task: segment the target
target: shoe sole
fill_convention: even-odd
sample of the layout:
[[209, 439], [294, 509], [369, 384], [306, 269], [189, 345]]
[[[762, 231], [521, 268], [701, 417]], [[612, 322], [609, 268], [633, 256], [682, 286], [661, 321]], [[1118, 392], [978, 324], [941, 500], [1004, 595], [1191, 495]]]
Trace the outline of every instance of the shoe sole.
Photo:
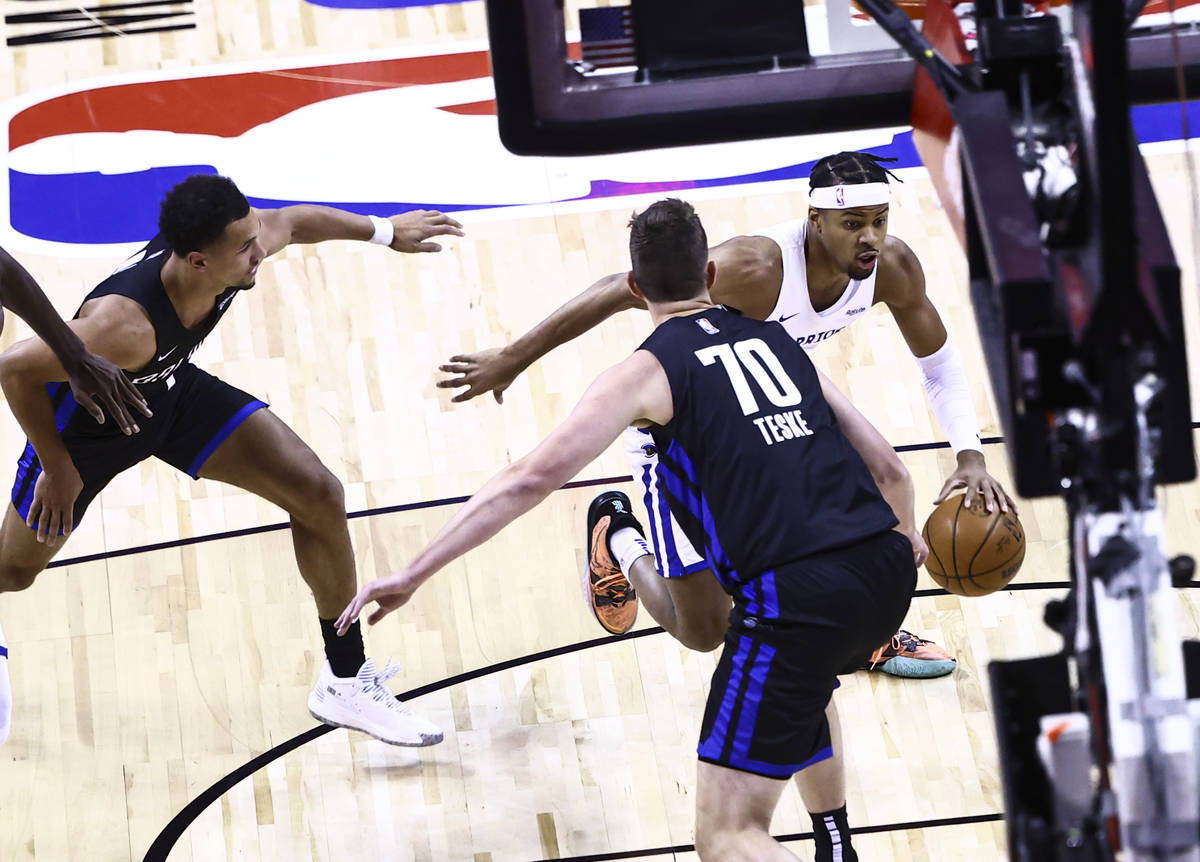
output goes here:
[[944, 676], [953, 672], [956, 667], [956, 661], [952, 659], [948, 660], [929, 660], [915, 659], [902, 656], [894, 656], [878, 666], [876, 670], [891, 675], [904, 678], [934, 678]]
[[581, 576], [581, 589], [584, 600], [596, 622], [608, 633], [615, 636], [622, 636], [629, 633], [633, 627], [624, 632], [613, 631], [601, 620], [594, 603], [591, 589], [590, 564], [592, 545], [592, 533], [594, 522], [604, 516], [594, 517], [599, 502], [603, 499], [608, 499], [613, 492], [604, 492], [593, 499], [589, 507], [585, 527], [585, 544], [586, 554]]
[[621, 637], [629, 632], [618, 632], [611, 629], [602, 620], [597, 612], [592, 596], [590, 572], [590, 546], [589, 548], [588, 558], [583, 565], [580, 585], [584, 601], [596, 622], [608, 634]]
[[366, 729], [352, 724], [336, 721], [319, 714], [309, 705], [308, 710], [311, 716], [320, 722], [329, 726], [343, 728], [364, 733], [387, 744], [400, 747], [428, 747], [444, 742], [444, 733], [438, 733], [435, 738], [430, 735], [422, 735], [420, 741], [396, 740], [386, 738]]

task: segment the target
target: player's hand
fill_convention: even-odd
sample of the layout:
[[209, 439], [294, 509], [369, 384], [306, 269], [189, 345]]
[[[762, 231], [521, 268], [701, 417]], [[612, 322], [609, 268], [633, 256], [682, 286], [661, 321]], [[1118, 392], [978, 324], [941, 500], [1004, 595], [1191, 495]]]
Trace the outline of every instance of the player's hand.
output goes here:
[[929, 555], [929, 549], [920, 531], [914, 528], [910, 530], [902, 530], [903, 534], [908, 538], [913, 547], [914, 564], [918, 568], [923, 565]]
[[60, 468], [52, 471], [44, 469], [36, 481], [33, 498], [25, 524], [37, 532], [37, 541], [53, 547], [58, 543], [61, 531], [64, 543], [73, 529], [73, 508], [76, 500], [83, 489], [83, 481], [73, 464], [66, 463]]
[[68, 382], [76, 401], [88, 411], [98, 423], [104, 424], [106, 411], [113, 417], [125, 435], [130, 435], [140, 430], [127, 405], [131, 406], [148, 418], [152, 413], [140, 391], [131, 383], [119, 367], [102, 357], [83, 351], [80, 355], [63, 363], [68, 375]]
[[447, 363], [438, 366], [440, 371], [458, 375], [436, 383], [437, 388], [455, 388], [468, 387], [466, 391], [456, 394], [451, 400], [455, 402], [464, 402], [491, 391], [497, 403], [503, 403], [503, 393], [523, 370], [523, 366], [508, 355], [505, 348], [493, 348], [466, 355], [453, 355]]
[[338, 636], [343, 635], [359, 617], [364, 608], [372, 602], [376, 602], [377, 608], [368, 615], [367, 624], [374, 625], [390, 613], [407, 603], [412, 597], [419, 585], [405, 570], [396, 574], [375, 580], [363, 587], [338, 618], [336, 623]]
[[432, 237], [441, 235], [464, 236], [461, 224], [441, 212], [426, 210], [416, 210], [390, 217], [394, 230], [394, 237], [390, 247], [394, 250], [407, 253], [428, 252], [439, 252], [442, 247], [439, 243], [427, 241]]
[[1016, 505], [997, 480], [987, 472], [982, 454], [971, 450], [965, 450], [959, 454], [959, 466], [947, 479], [938, 495], [933, 502], [937, 505], [947, 499], [951, 492], [959, 488], [966, 488], [965, 504], [969, 509], [978, 497], [989, 513], [995, 511], [997, 505], [1002, 512], [1017, 511]]

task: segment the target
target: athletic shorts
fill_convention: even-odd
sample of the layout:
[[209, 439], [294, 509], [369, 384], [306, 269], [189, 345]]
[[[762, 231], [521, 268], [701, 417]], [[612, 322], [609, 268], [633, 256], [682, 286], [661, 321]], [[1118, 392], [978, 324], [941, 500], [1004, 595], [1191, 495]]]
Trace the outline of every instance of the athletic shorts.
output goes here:
[[911, 544], [904, 535], [889, 529], [848, 547], [813, 555], [778, 568], [756, 578], [771, 584], [757, 593], [772, 595], [775, 600], [754, 605], [737, 593], [723, 652], [713, 676], [698, 745], [699, 760], [783, 780], [808, 766], [832, 756], [830, 730], [825, 712], [840, 673], [849, 673], [861, 666], [876, 648], [894, 634], [908, 610], [917, 579]]
[[660, 493], [660, 470], [656, 446], [650, 431], [630, 426], [624, 433], [623, 438], [637, 493], [641, 495], [647, 511], [649, 534], [659, 575], [669, 578], [681, 577], [699, 571], [711, 568], [708, 562], [692, 545], [670, 511], [666, 500]]
[[[77, 527], [92, 500], [115, 476], [153, 455], [194, 478], [212, 453], [249, 415], [267, 404], [186, 362], [173, 375], [173, 384], [151, 393], [142, 390], [154, 415], [148, 418], [133, 410], [140, 432], [126, 437], [109, 416], [101, 426], [77, 403], [67, 383], [54, 383], [47, 385], [62, 438], [85, 486], [74, 504], [74, 523]], [[12, 503], [22, 517], [27, 518], [42, 466], [29, 442], [20, 457], [12, 493]]]

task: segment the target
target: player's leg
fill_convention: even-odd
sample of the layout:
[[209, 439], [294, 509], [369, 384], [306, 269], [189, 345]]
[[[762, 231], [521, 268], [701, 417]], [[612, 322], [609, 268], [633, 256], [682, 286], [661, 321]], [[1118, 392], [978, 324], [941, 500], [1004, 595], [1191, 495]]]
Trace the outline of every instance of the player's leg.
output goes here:
[[[709, 651], [720, 645], [727, 626], [731, 601], [704, 561], [687, 544], [681, 553], [692, 562], [701, 565], [689, 567], [680, 562], [673, 566], [674, 575], [659, 573], [659, 557], [650, 551], [642, 524], [633, 516], [629, 498], [620, 491], [605, 491], [593, 500], [588, 513], [588, 559], [584, 571], [584, 590], [594, 615], [608, 631], [621, 635], [632, 626], [637, 607], [630, 607], [630, 599], [643, 605], [664, 630], [690, 649]], [[683, 537], [672, 516], [666, 513], [667, 526], [658, 530], [660, 534], [668, 529]]]
[[771, 862], [799, 859], [771, 837], [769, 829], [773, 813], [787, 779], [770, 778], [700, 760], [697, 770], [697, 802], [695, 847], [702, 862]]
[[236, 486], [276, 504], [289, 515], [295, 555], [301, 575], [312, 591], [320, 618], [335, 620], [356, 593], [356, 568], [347, 524], [342, 485], [313, 452], [288, 426], [267, 409], [258, 409], [245, 416], [196, 471], [196, 476]]
[[336, 635], [334, 621], [357, 591], [355, 562], [348, 529], [342, 485], [305, 443], [261, 402], [197, 369], [189, 385], [185, 416], [175, 423], [181, 429], [157, 455], [194, 477], [210, 479], [239, 487], [278, 505], [288, 513], [292, 530], [294, 551], [300, 573], [314, 594], [327, 660], [309, 701], [310, 713], [328, 723], [363, 730], [388, 743], [406, 745], [432, 745], [443, 740], [441, 731], [393, 698], [383, 685], [398, 669], [378, 669], [373, 660], [366, 658], [360, 627], [356, 624], [343, 638]]
[[0, 592], [14, 592], [29, 588], [63, 546], [61, 541], [53, 546], [37, 541], [37, 532], [26, 525], [24, 516], [11, 504], [6, 510], [3, 520], [0, 524]]
[[[805, 796], [806, 805], [822, 805], [844, 795], [841, 757], [835, 757], [826, 709], [835, 681], [832, 666], [837, 659], [812, 650], [830, 632], [827, 624], [806, 625], [795, 619], [781, 625], [777, 619], [746, 615], [739, 598], [711, 684], [700, 735], [697, 804], [696, 844], [702, 860], [796, 859], [770, 836], [769, 827], [775, 805], [788, 779], [800, 772], [831, 781], [834, 787]], [[829, 846], [818, 843], [817, 862], [855, 861], [848, 838], [839, 848], [844, 854], [836, 857]], [[816, 808], [814, 814], [830, 809]]]
[[[670, 634], [689, 648], [707, 651], [719, 646], [727, 625], [730, 601], [713, 575], [706, 560], [693, 547], [660, 495], [657, 451], [652, 436], [643, 429], [628, 428], [623, 437], [637, 493], [644, 503], [650, 526], [648, 535], [633, 515], [628, 496], [620, 492], [605, 492], [595, 498], [589, 508], [587, 525], [588, 561], [585, 577], [585, 593], [598, 620], [609, 632], [622, 633], [632, 626], [638, 603], [645, 604], [652, 617]], [[686, 609], [676, 608], [675, 592], [687, 605]], [[680, 589], [672, 590], [664, 579], [675, 579]]]
[[[41, 467], [30, 444], [20, 458], [11, 496], [12, 504], [6, 508], [0, 527], [0, 593], [20, 591], [28, 588], [65, 544], [62, 540], [53, 545], [37, 541], [37, 531], [26, 524]], [[73, 512], [74, 525], [78, 525], [95, 495], [121, 470], [145, 456], [142, 440], [117, 435], [109, 449], [102, 440], [80, 440], [66, 433], [63, 440], [85, 485], [76, 501]], [[4, 633], [0, 628], [0, 746], [5, 742], [10, 732], [13, 705], [9, 665], [9, 646]]]
[[[9, 506], [0, 527], [0, 593], [27, 589], [61, 547], [37, 542], [35, 531], [26, 526], [24, 519], [13, 506]], [[9, 669], [8, 644], [2, 628], [0, 628], [0, 746], [6, 742], [11, 728], [13, 701]]]
[[804, 805], [812, 821], [817, 858], [843, 859], [849, 862], [857, 857], [850, 844], [850, 830], [847, 822], [845, 773], [842, 737], [835, 700], [831, 698], [825, 713], [829, 728], [830, 755], [798, 772], [794, 777]]

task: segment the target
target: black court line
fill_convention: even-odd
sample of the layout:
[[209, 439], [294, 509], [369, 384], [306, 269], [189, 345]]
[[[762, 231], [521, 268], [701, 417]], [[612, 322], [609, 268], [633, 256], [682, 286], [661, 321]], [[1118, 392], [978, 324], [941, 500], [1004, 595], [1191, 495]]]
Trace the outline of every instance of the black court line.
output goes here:
[[[281, 522], [272, 524], [215, 533], [109, 551], [52, 561], [46, 568], [60, 567], [180, 547], [289, 529], [289, 523]], [[471, 496], [467, 495], [365, 509], [348, 513], [347, 518], [351, 519], [465, 503]], [[628, 475], [568, 482], [558, 490], [618, 484], [630, 483], [634, 480]], [[932, 442], [895, 447], [896, 452], [919, 451], [951, 447], [948, 442]], [[1004, 442], [1002, 437], [982, 438], [982, 443], [988, 445]]]
[[[160, 862], [166, 858], [180, 836], [209, 805], [241, 781], [279, 757], [338, 728], [321, 724], [264, 752], [215, 783], [186, 805], [168, 824], [151, 845], [144, 858], [145, 862]], [[663, 633], [661, 626], [633, 632], [623, 636], [605, 636], [520, 657], [464, 673], [396, 695], [403, 700], [415, 698], [498, 672], [528, 664], [600, 646], [629, 641]]]
[[[91, 562], [215, 541], [290, 529], [289, 523], [280, 522], [272, 524], [215, 533], [68, 558], [52, 560], [46, 568], [53, 568]], [[468, 495], [358, 510], [347, 514], [348, 520], [379, 515], [459, 504], [466, 502], [471, 497]], [[634, 480], [627, 475], [569, 482], [558, 490], [630, 483]], [[894, 448], [898, 453], [950, 448], [950, 443], [938, 442], [902, 445]], [[981, 438], [982, 445], [993, 445], [1003, 443], [1003, 437]], [[1012, 585], [1011, 589], [1027, 589], [1029, 585]], [[1200, 420], [1192, 422], [1193, 429], [1200, 429]]]
[[[308, 743], [338, 728], [320, 724], [259, 755], [214, 783], [191, 801], [172, 819], [152, 843], [144, 857], [144, 862], [163, 862], [182, 834], [203, 811], [236, 785], [273, 761]], [[463, 673], [400, 693], [397, 697], [406, 701], [495, 673], [596, 647], [616, 644], [665, 633], [661, 627], [652, 627], [621, 636], [606, 636], [550, 649]], [[1001, 813], [856, 828], [854, 832], [859, 834], [1004, 819]], [[662, 848], [572, 858], [579, 860], [619, 859], [694, 850], [690, 844], [672, 848]], [[783, 841], [798, 840], [811, 837], [811, 832], [777, 837]], [[920, 593], [939, 593], [945, 591], [929, 590]]]
[[[914, 829], [974, 824], [1004, 820], [1003, 813], [984, 814], [877, 825], [851, 828], [852, 835], [860, 835]], [[693, 844], [625, 851], [567, 857], [558, 857], [560, 862], [606, 862], [616, 860], [690, 852], [696, 850]], [[786, 842], [812, 839], [813, 832], [805, 832], [772, 836], [779, 842]]]
[[[152, 843], [144, 858], [145, 862], [161, 862], [193, 821], [214, 801], [244, 779], [276, 759], [336, 728], [319, 725], [259, 755], [215, 783], [186, 805], [167, 825]], [[467, 672], [399, 694], [398, 698], [406, 700], [518, 666], [599, 646], [664, 633], [660, 626], [621, 636], [602, 637], [537, 653]], [[54, 562], [50, 566], [60, 566], [285, 529], [289, 524], [275, 524], [143, 546]], [[915, 828], [982, 822], [1004, 819], [1001, 813], [967, 817], [913, 822], [855, 829], [860, 834]], [[355, 518], [462, 503], [470, 497], [461, 496], [357, 511], [347, 516]], [[574, 858], [579, 861], [617, 859], [691, 851], [694, 847], [681, 845], [681, 847]], [[566, 483], [564, 489], [631, 482], [629, 475]], [[1012, 590], [1067, 588], [1071, 583], [1060, 581], [1007, 585]], [[947, 441], [895, 447], [897, 452], [920, 451], [950, 447]], [[948, 594], [944, 589], [917, 590], [915, 597]], [[981, 439], [986, 446], [1004, 442], [1001, 436]], [[810, 832], [783, 837], [779, 840], [793, 840], [811, 836]], [[1193, 428], [1200, 428], [1200, 422], [1193, 422]]]
[[[290, 523], [281, 523], [221, 532], [81, 556], [52, 561], [46, 568], [66, 566], [216, 541], [290, 529]], [[431, 508], [464, 503], [471, 498], [467, 495], [360, 510], [348, 513], [347, 518], [354, 519], [398, 512]], [[565, 484], [558, 490], [614, 484], [634, 481], [628, 476], [619, 476], [576, 481]]]

